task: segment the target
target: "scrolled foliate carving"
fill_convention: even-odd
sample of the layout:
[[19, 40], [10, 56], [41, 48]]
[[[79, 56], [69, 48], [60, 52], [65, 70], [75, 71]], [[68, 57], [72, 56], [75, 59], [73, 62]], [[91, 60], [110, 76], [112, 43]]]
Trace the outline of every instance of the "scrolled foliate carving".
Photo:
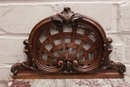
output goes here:
[[94, 20], [78, 13], [74, 13], [69, 7], [65, 7], [63, 11], [62, 12], [47, 18], [38, 23], [33, 29], [30, 34], [29, 39], [24, 41], [24, 46], [25, 44], [24, 51], [27, 56], [27, 61], [22, 63], [17, 63], [12, 66], [11, 70], [14, 74], [13, 78], [121, 78], [125, 75], [122, 74], [126, 71], [126, 69], [124, 65], [120, 63], [116, 63], [110, 60], [109, 55], [112, 51], [112, 40], [111, 38], [107, 38], [105, 33], [103, 29], [100, 24], [99, 24]]
[[61, 13], [57, 13], [55, 16], [54, 15], [52, 19], [60, 24], [68, 24], [75, 23], [80, 19], [83, 17], [81, 15], [77, 13], [77, 14], [71, 11], [72, 10], [68, 7], [65, 7], [63, 11]]

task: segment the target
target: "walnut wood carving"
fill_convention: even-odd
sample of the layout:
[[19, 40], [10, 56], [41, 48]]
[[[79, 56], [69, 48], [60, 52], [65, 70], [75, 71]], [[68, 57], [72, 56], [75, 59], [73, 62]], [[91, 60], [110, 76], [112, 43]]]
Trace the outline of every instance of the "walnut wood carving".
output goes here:
[[27, 55], [27, 61], [22, 63], [17, 63], [12, 66], [11, 71], [14, 75], [13, 78], [123, 78], [125, 74], [123, 74], [126, 70], [125, 66], [124, 65], [120, 63], [116, 63], [110, 60], [109, 55], [112, 51], [112, 45], [111, 47], [112, 39], [110, 38], [106, 38], [105, 32], [104, 31], [100, 24], [95, 21], [92, 19], [81, 14], [72, 12], [70, 8], [66, 6], [62, 12], [44, 19], [44, 20], [40, 21], [32, 30], [30, 34], [29, 39], [23, 42], [25, 46], [24, 51]]

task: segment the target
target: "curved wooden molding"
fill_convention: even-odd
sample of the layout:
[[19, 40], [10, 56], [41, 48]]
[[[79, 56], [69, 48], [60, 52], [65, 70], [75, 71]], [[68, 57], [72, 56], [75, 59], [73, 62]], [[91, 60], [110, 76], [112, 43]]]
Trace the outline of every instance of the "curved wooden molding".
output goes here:
[[70, 8], [66, 6], [62, 12], [44, 19], [44, 20], [40, 21], [32, 30], [30, 34], [29, 39], [23, 42], [25, 46], [24, 51], [27, 55], [27, 61], [22, 63], [17, 63], [12, 66], [11, 71], [14, 75], [13, 78], [122, 78], [124, 77], [123, 73], [127, 70], [126, 69], [124, 65], [120, 63], [116, 63], [110, 60], [109, 55], [112, 51], [112, 45], [111, 47], [112, 39], [110, 38], [106, 38], [106, 35], [101, 25], [94, 20], [81, 14], [72, 12]]

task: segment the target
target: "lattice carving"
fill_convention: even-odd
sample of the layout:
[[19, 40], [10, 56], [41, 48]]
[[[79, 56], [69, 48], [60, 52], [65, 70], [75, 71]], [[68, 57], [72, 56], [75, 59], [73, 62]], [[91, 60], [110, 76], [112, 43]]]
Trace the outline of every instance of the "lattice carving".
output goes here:
[[110, 60], [109, 55], [112, 51], [112, 45], [111, 47], [112, 39], [110, 38], [106, 38], [105, 32], [104, 31], [100, 24], [95, 21], [92, 19], [81, 14], [72, 12], [70, 8], [66, 6], [62, 12], [44, 19], [44, 20], [40, 21], [32, 30], [30, 34], [29, 39], [24, 41], [24, 45], [25, 45], [24, 51], [27, 55], [27, 61], [22, 63], [17, 63], [12, 66], [11, 71], [14, 75], [13, 78], [121, 78], [125, 75], [122, 74], [126, 71], [126, 69], [124, 65], [120, 63], [116, 63]]

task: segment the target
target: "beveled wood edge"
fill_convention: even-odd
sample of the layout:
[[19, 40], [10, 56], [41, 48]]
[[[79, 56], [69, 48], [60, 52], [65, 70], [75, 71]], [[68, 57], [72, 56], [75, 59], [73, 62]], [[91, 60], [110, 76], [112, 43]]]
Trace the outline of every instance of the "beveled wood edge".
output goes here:
[[117, 70], [110, 70], [100, 71], [95, 73], [85, 74], [45, 74], [41, 72], [32, 71], [28, 71], [24, 70], [26, 71], [18, 71], [20, 72], [16, 75], [13, 75], [13, 78], [16, 79], [103, 79], [107, 78], [108, 80], [108, 78], [115, 79], [120, 78], [124, 78], [124, 74], [119, 74]]

